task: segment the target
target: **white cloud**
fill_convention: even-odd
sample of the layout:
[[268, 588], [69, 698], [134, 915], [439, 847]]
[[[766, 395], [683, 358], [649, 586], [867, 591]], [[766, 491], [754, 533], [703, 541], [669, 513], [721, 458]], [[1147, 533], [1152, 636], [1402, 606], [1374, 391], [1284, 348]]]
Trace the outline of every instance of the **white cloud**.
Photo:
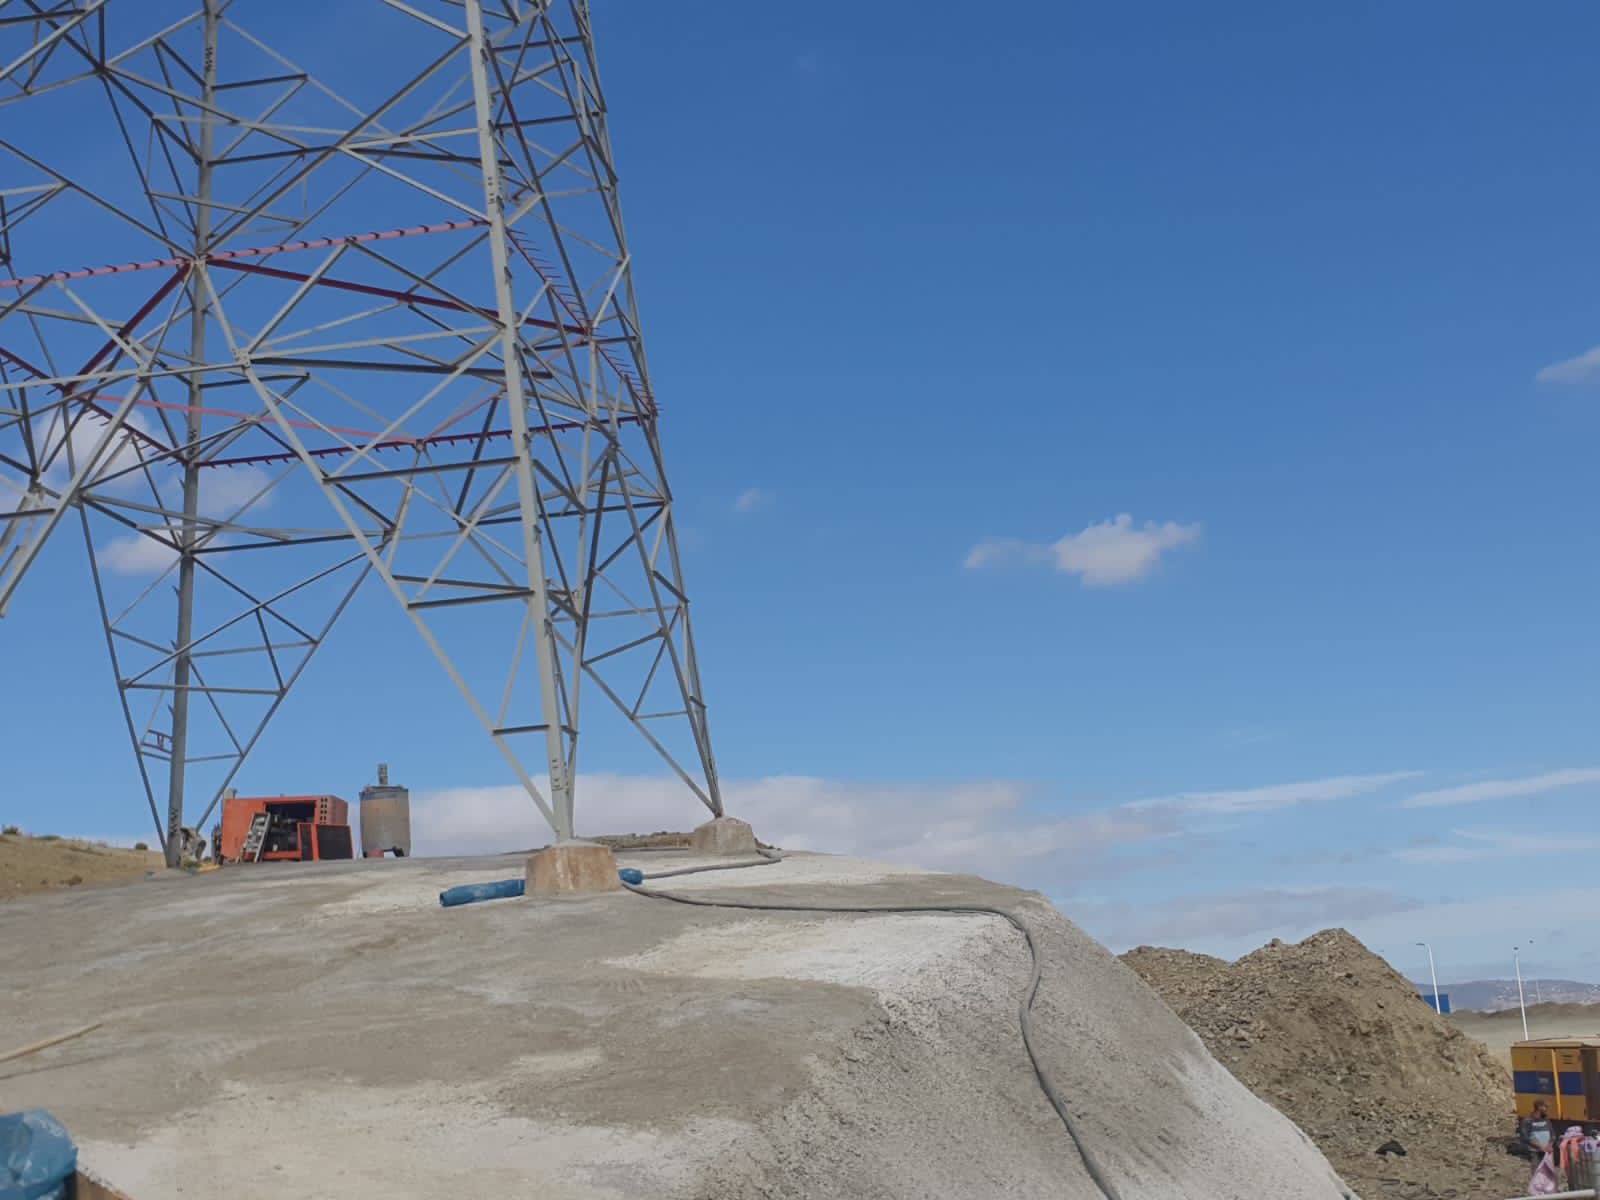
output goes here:
[[[1394, 851], [1392, 856], [1403, 861], [1419, 864], [1439, 864], [1464, 862], [1487, 858], [1499, 859], [1545, 855], [1552, 851], [1549, 834], [1514, 831], [1474, 830], [1456, 830], [1453, 835], [1458, 841], [1454, 844], [1415, 846]], [[1560, 839], [1560, 847], [1563, 854], [1600, 850], [1600, 835], [1563, 833]]]
[[[945, 784], [870, 784], [791, 776], [725, 783], [728, 812], [751, 821], [764, 839], [787, 848], [829, 851], [937, 869], [973, 873], [1010, 883], [1043, 888], [1055, 896], [1071, 918], [1118, 949], [1140, 943], [1164, 943], [1234, 958], [1272, 937], [1295, 938], [1329, 926], [1343, 926], [1381, 953], [1401, 962], [1418, 937], [1432, 942], [1443, 974], [1450, 963], [1481, 959], [1496, 938], [1523, 939], [1540, 914], [1592, 911], [1600, 901], [1600, 887], [1480, 899], [1407, 894], [1410, 888], [1335, 879], [1131, 899], [1120, 885], [1107, 898], [1092, 895], [1093, 879], [1116, 879], [1134, 871], [1182, 869], [1197, 852], [1193, 823], [1222, 814], [1257, 813], [1360, 795], [1416, 777], [1416, 771], [1336, 777], [1233, 791], [1189, 792], [1136, 804], [1063, 815], [1038, 811], [1029, 786], [1004, 779]], [[413, 796], [415, 850], [425, 855], [507, 852], [546, 844], [551, 835], [530, 799], [517, 787], [453, 789]], [[686, 789], [672, 779], [599, 774], [582, 776], [578, 793], [579, 834], [688, 829], [708, 816]], [[1470, 850], [1475, 857], [1548, 850], [1543, 837], [1519, 832], [1461, 836], [1444, 843], [1413, 842], [1416, 850]], [[1374, 864], [1384, 861], [1381, 848], [1364, 852]], [[1433, 861], [1413, 853], [1400, 862]]]
[[1526, 798], [1565, 788], [1600, 782], [1600, 768], [1571, 768], [1520, 778], [1487, 781], [1426, 791], [1413, 795], [1402, 802], [1402, 807], [1417, 808], [1454, 806], [1489, 800]]
[[207, 468], [201, 475], [199, 503], [203, 514], [220, 519], [231, 519], [247, 504], [252, 512], [268, 507], [273, 497], [269, 487], [275, 483], [275, 476], [258, 466], [247, 466]]
[[[105, 435], [109, 422], [97, 414], [85, 412], [80, 414], [69, 430], [64, 429], [59, 410], [52, 412], [39, 434], [39, 456], [42, 461], [54, 460], [44, 474], [45, 485], [58, 492], [68, 483], [75, 468], [82, 465]], [[96, 479], [115, 477], [107, 487], [114, 491], [125, 491], [138, 486], [141, 478], [138, 468], [142, 458], [136, 436], [127, 432], [128, 427], [149, 435], [148, 423], [137, 414], [129, 414], [125, 421], [125, 427], [113, 436], [94, 475]]]
[[1231, 814], [1268, 811], [1349, 798], [1374, 792], [1398, 782], [1418, 777], [1421, 773], [1416, 771], [1398, 771], [1389, 773], [1340, 776], [1237, 790], [1181, 793], [1138, 802], [1129, 807], [1174, 806], [1187, 811], [1214, 814]]
[[752, 488], [744, 491], [734, 500], [733, 507], [736, 512], [743, 513], [753, 512], [768, 507], [773, 503], [775, 496], [772, 492], [756, 488]]
[[799, 74], [814, 74], [819, 70], [821, 63], [821, 56], [817, 50], [809, 50], [792, 56], [792, 67]]
[[1049, 561], [1048, 547], [1015, 539], [985, 539], [969, 551], [963, 565], [968, 569], [1029, 563], [1043, 563]]
[[[158, 459], [158, 453], [136, 441], [137, 433], [152, 436], [149, 424], [138, 412], [128, 416], [126, 425], [137, 432], [120, 431], [112, 440], [94, 478], [111, 480], [94, 486], [101, 494], [113, 496], [141, 493], [151, 499], [149, 488], [154, 484], [162, 506], [175, 510], [181, 508], [182, 468], [171, 458]], [[248, 504], [250, 511], [259, 511], [272, 501], [271, 487], [282, 478], [256, 465], [209, 468], [202, 472], [199, 502], [202, 514], [221, 519], [231, 518]], [[68, 448], [72, 464], [82, 465], [105, 433], [107, 422], [95, 414], [82, 414], [67, 434], [53, 414], [39, 434], [41, 459], [56, 456], [44, 476], [45, 485], [59, 492], [71, 477]]]
[[1080, 533], [1059, 540], [1052, 548], [1058, 569], [1081, 576], [1086, 585], [1102, 585], [1129, 582], [1148, 574], [1166, 551], [1186, 545], [1198, 539], [1201, 529], [1198, 524], [1182, 525], [1169, 521], [1159, 525], [1151, 521], [1136, 529], [1129, 514], [1121, 514], [1113, 520], [1090, 526]]
[[[235, 467], [231, 469], [207, 469], [200, 478], [200, 516], [221, 522], [246, 522], [248, 515], [266, 508], [272, 501], [272, 493], [260, 494], [274, 478], [260, 467]], [[179, 559], [170, 542], [179, 537], [174, 528], [160, 538], [142, 533], [123, 534], [95, 548], [100, 566], [111, 573], [138, 576], [161, 573]], [[174, 471], [163, 486], [163, 504], [179, 507], [178, 476]], [[210, 525], [201, 525], [200, 537], [212, 550], [231, 541], [227, 534], [214, 533]]]
[[1575, 384], [1585, 382], [1600, 373], [1600, 345], [1578, 356], [1549, 365], [1538, 371], [1535, 377], [1537, 382], [1548, 384]]
[[1124, 513], [1048, 544], [1030, 543], [1015, 539], [987, 539], [970, 550], [964, 565], [970, 569], [1012, 564], [1048, 564], [1061, 572], [1079, 576], [1085, 586], [1109, 586], [1133, 582], [1153, 572], [1164, 553], [1197, 542], [1203, 529], [1198, 523], [1185, 525], [1170, 521], [1163, 523], [1149, 522], [1136, 526], [1131, 515]]
[[[948, 784], [875, 785], [794, 776], [723, 784], [726, 811], [751, 822], [762, 839], [787, 848], [820, 850], [947, 870], [978, 872], [1008, 881], [1057, 880], [1068, 863], [1077, 877], [1125, 860], [1120, 850], [1169, 838], [1180, 830], [1175, 810], [1118, 808], [1063, 816], [1030, 810], [1026, 785], [998, 780]], [[418, 795], [413, 800], [413, 832], [418, 853], [436, 855], [508, 851], [545, 844], [551, 836], [530, 798], [517, 787], [455, 789]], [[689, 828], [710, 816], [682, 785], [668, 778], [599, 774], [580, 777], [577, 802], [579, 835]]]
[[140, 575], [155, 574], [165, 570], [178, 558], [176, 552], [168, 545], [144, 534], [133, 534], [113, 539], [97, 549], [96, 558], [102, 568], [121, 575]]
[[[1036, 880], [1045, 885], [1150, 863], [1128, 857], [1136, 846], [1167, 861], [1190, 850], [1177, 835], [1192, 831], [1192, 818], [1269, 811], [1357, 796], [1415, 776], [1416, 771], [1337, 777], [1233, 791], [1184, 793], [1065, 815], [1037, 810], [1029, 785], [1002, 779], [943, 784], [870, 784], [792, 775], [723, 783], [726, 811], [751, 821], [763, 838], [782, 846], [850, 854], [947, 870], [977, 872], [1010, 882]], [[516, 786], [421, 792], [413, 801], [413, 826], [419, 854], [499, 853], [544, 844], [551, 834], [530, 798]], [[579, 780], [577, 807], [579, 835], [691, 828], [709, 815], [684, 787], [669, 777], [592, 774]]]
[[[245, 466], [231, 469], [209, 469], [202, 474], [198, 508], [202, 517], [220, 521], [246, 521], [247, 515], [265, 509], [273, 499], [271, 491], [262, 492], [274, 483], [274, 476], [257, 467]], [[98, 547], [97, 556], [100, 566], [111, 573], [130, 576], [154, 575], [165, 570], [179, 557], [169, 543], [178, 536], [176, 529], [163, 535], [167, 540], [141, 533], [118, 536]], [[162, 485], [163, 503], [176, 508], [181, 502], [176, 468], [163, 464]], [[205, 545], [213, 548], [228, 542], [228, 536], [214, 533], [210, 525], [202, 525], [200, 535]]]

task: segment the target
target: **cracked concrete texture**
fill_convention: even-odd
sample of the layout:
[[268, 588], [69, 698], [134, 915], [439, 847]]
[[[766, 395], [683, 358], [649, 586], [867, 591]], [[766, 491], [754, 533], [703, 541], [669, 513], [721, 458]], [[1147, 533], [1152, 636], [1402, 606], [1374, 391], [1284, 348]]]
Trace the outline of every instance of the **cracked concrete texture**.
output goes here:
[[[555, 901], [513, 900], [440, 910], [436, 894], [445, 886], [519, 876], [522, 858], [267, 865], [19, 900], [0, 907], [0, 943], [15, 948], [0, 967], [9, 1045], [102, 1019], [101, 1032], [0, 1068], [0, 1108], [49, 1107], [77, 1136], [85, 1163], [138, 1200], [228, 1192], [233, 1200], [291, 1196], [424, 1198], [503, 1189], [568, 1200], [651, 1194], [687, 1200], [781, 1197], [1098, 1197], [1034, 1077], [1016, 1029], [1016, 1007], [1029, 965], [1020, 936], [997, 918], [977, 916], [829, 916], [692, 908], [624, 893]], [[828, 856], [797, 856], [775, 866], [662, 881], [662, 890], [769, 903], [987, 903], [1020, 909], [1039, 938], [1046, 969], [1035, 1021], [1046, 1060], [1125, 1199], [1257, 1196], [1336, 1200], [1344, 1191], [1301, 1133], [1234, 1081], [1142, 982], [1039, 897], [967, 877], [929, 874]], [[707, 860], [661, 852], [618, 855], [647, 871]]]

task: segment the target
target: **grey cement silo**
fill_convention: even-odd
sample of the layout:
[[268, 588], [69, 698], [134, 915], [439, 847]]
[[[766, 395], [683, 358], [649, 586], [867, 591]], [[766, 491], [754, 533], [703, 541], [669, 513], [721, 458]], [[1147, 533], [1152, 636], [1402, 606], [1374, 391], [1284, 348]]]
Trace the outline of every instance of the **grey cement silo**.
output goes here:
[[388, 852], [400, 857], [410, 857], [411, 849], [409, 793], [407, 788], [389, 785], [387, 764], [378, 764], [378, 784], [363, 789], [360, 794], [360, 830], [363, 857], [378, 857]]

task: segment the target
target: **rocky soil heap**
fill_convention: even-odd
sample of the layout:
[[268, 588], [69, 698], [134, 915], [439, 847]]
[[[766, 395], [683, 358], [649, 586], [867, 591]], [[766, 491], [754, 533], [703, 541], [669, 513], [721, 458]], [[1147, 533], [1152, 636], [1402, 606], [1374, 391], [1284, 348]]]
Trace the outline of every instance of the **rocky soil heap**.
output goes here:
[[[1328, 930], [1293, 945], [1275, 941], [1234, 963], [1183, 951], [1141, 947], [1121, 957], [1154, 988], [1240, 1081], [1301, 1126], [1364, 1200], [1475, 1200], [1522, 1195], [1531, 1169], [1503, 1151], [1513, 1114], [1509, 1074], [1483, 1046], [1436, 1015], [1406, 980], [1344, 930]], [[1408, 1154], [1380, 1157], [1375, 1151], [1390, 1140], [1400, 1142]]]

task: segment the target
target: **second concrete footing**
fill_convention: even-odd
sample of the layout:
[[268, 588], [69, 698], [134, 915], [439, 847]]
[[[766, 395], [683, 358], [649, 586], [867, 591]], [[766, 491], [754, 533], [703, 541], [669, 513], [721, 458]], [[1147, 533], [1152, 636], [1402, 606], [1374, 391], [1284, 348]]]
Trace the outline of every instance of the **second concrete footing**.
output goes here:
[[718, 855], [748, 855], [756, 853], [758, 846], [752, 827], [746, 822], [735, 818], [723, 816], [713, 819], [696, 828], [691, 835], [691, 849], [698, 853]]

